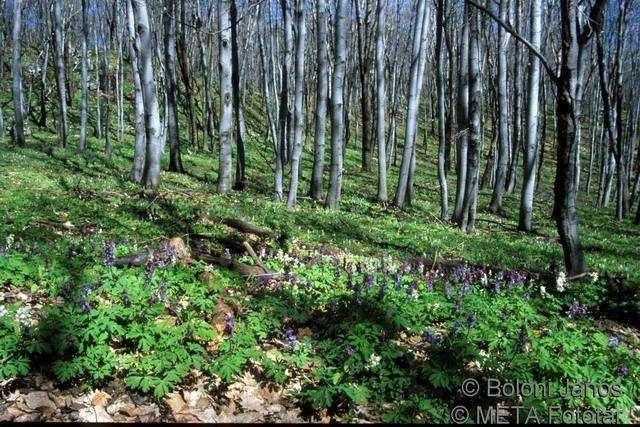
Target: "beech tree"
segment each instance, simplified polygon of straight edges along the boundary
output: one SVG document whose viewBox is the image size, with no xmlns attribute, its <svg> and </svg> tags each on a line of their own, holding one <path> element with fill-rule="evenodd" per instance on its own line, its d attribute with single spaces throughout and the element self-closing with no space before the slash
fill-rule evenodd
<svg viewBox="0 0 640 427">
<path fill-rule="evenodd" d="M 337 209 L 339 204 L 341 195 L 343 166 L 344 122 L 344 93 L 343 93 L 347 55 L 347 0 L 337 0 L 336 4 L 334 54 L 334 67 L 332 79 L 331 94 L 331 159 L 329 187 L 326 199 L 326 206 L 330 209 Z"/>
<path fill-rule="evenodd" d="M 22 146 L 25 144 L 24 128 L 24 119 L 23 115 L 24 109 L 22 78 L 21 53 L 22 33 L 21 29 L 22 17 L 22 7 L 21 0 L 14 0 L 13 7 L 12 52 L 12 93 L 14 112 L 14 126 L 13 131 L 15 144 Z"/>
</svg>

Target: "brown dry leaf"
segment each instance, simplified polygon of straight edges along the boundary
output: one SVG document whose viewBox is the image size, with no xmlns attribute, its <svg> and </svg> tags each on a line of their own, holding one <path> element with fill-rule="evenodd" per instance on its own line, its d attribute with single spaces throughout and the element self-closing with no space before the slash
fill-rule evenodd
<svg viewBox="0 0 640 427">
<path fill-rule="evenodd" d="M 26 413 L 17 417 L 12 421 L 16 422 L 31 422 L 40 420 L 41 415 L 38 413 Z"/>
<path fill-rule="evenodd" d="M 268 412 L 265 407 L 265 403 L 263 399 L 255 394 L 256 389 L 247 389 L 241 394 L 239 403 L 241 407 L 247 411 L 254 411 L 259 413 L 265 416 Z"/>
<path fill-rule="evenodd" d="M 113 420 L 110 415 L 106 412 L 105 408 L 101 406 L 97 406 L 95 407 L 90 407 L 82 409 L 78 412 L 78 416 L 81 422 L 112 422 Z"/>
<path fill-rule="evenodd" d="M 226 322 L 225 315 L 229 314 L 233 315 L 234 311 L 232 307 L 227 304 L 220 298 L 217 303 L 216 312 L 211 321 L 212 325 L 217 332 L 221 334 L 225 331 L 226 327 Z"/>
<path fill-rule="evenodd" d="M 214 352 L 218 350 L 219 346 L 219 341 L 215 340 L 217 341 L 212 341 L 207 343 L 206 348 L 208 352 Z"/>
<path fill-rule="evenodd" d="M 199 389 L 192 391 L 183 391 L 184 400 L 186 401 L 190 408 L 201 409 L 211 406 L 211 401 L 208 397 L 201 389 Z"/>
<path fill-rule="evenodd" d="M 154 323 L 157 324 L 163 323 L 167 323 L 171 326 L 175 326 L 178 320 L 176 317 L 168 315 L 163 315 L 165 316 L 159 316 L 155 319 Z"/>
<path fill-rule="evenodd" d="M 180 237 L 175 237 L 171 239 L 170 238 L 169 243 L 174 247 L 174 256 L 176 260 L 186 260 L 190 259 L 190 252 L 189 248 Z"/>
<path fill-rule="evenodd" d="M 169 407 L 174 415 L 174 417 L 177 413 L 181 413 L 184 410 L 188 409 L 188 405 L 182 398 L 180 394 L 176 392 L 171 392 L 173 393 L 168 394 L 166 398 L 165 397 L 165 402 Z"/>
<path fill-rule="evenodd" d="M 128 395 L 125 395 L 120 397 L 113 403 L 107 407 L 107 411 L 110 415 L 123 414 L 131 417 L 135 416 L 136 407 Z"/>
<path fill-rule="evenodd" d="M 108 402 L 108 401 L 111 397 L 109 394 L 100 390 L 97 390 L 92 394 L 91 399 L 91 403 L 93 406 L 97 406 L 106 407 Z"/>
<path fill-rule="evenodd" d="M 37 410 L 44 413 L 49 413 L 55 411 L 56 407 L 55 403 L 48 396 L 47 392 L 43 391 L 36 391 L 28 394 L 25 400 L 26 405 L 29 409 L 33 410 Z"/>
</svg>

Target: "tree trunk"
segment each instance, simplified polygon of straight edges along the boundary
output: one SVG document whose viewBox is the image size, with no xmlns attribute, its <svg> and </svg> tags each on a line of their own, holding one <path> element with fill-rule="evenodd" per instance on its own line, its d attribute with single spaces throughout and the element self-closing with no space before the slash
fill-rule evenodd
<svg viewBox="0 0 640 427">
<path fill-rule="evenodd" d="M 139 61 L 138 54 L 139 48 L 136 49 L 136 35 L 132 5 L 131 0 L 127 0 L 127 5 L 128 27 L 130 40 L 129 41 L 129 50 L 132 66 L 132 73 L 134 85 L 135 99 L 135 131 L 134 154 L 131 176 L 131 180 L 136 183 L 141 183 L 144 167 L 146 148 L 145 113 L 143 96 L 139 70 Z"/>
<path fill-rule="evenodd" d="M 24 125 L 24 120 L 23 116 L 24 108 L 22 81 L 21 52 L 22 34 L 21 35 L 22 11 L 22 7 L 21 0 L 14 0 L 13 5 L 12 54 L 12 92 L 14 112 L 14 143 L 20 146 L 25 146 Z"/>
<path fill-rule="evenodd" d="M 161 132 L 156 89 L 152 65 L 153 54 L 151 40 L 151 31 L 148 17 L 146 0 L 132 0 L 132 5 L 137 35 L 136 47 L 138 45 L 139 68 L 142 90 L 145 114 L 146 146 L 146 154 L 142 180 L 144 187 L 155 189 L 159 186 L 161 157 L 163 146 L 160 137 Z"/>
<path fill-rule="evenodd" d="M 538 126 L 539 100 L 540 61 L 533 53 L 529 53 L 529 59 L 530 67 L 528 79 L 528 100 L 526 120 L 526 136 L 525 147 L 523 151 L 523 183 L 520 208 L 518 230 L 530 232 L 532 229 L 532 216 L 536 174 L 536 165 L 538 149 L 538 138 L 537 134 Z M 541 44 L 542 6 L 541 0 L 531 0 L 531 44 L 538 50 Z"/>
<path fill-rule="evenodd" d="M 314 157 L 310 191 L 310 196 L 316 200 L 320 200 L 323 186 L 326 123 L 327 111 L 328 79 L 328 40 L 327 21 L 328 17 L 326 0 L 317 0 L 316 4 L 317 24 L 317 33 L 316 37 L 317 47 L 317 68 L 315 125 L 314 142 Z"/>
<path fill-rule="evenodd" d="M 243 138 L 244 131 L 243 128 L 243 118 L 241 108 L 240 79 L 240 70 L 238 56 L 238 42 L 237 25 L 238 17 L 236 4 L 236 0 L 231 0 L 230 5 L 231 34 L 232 88 L 234 116 L 235 116 L 235 140 L 237 149 L 234 190 L 243 190 L 245 186 L 245 150 Z"/>
<path fill-rule="evenodd" d="M 328 193 L 326 199 L 326 206 L 333 210 L 337 209 L 340 201 L 341 191 L 343 160 L 344 130 L 344 95 L 343 90 L 347 57 L 347 12 L 348 0 L 337 0 L 335 24 L 334 66 L 331 89 L 331 155 L 330 178 Z"/>
<path fill-rule="evenodd" d="M 363 171 L 369 171 L 371 166 L 373 147 L 370 134 L 371 132 L 371 117 L 369 97 L 369 84 L 368 80 L 369 70 L 369 58 L 365 56 L 365 48 L 363 39 L 365 36 L 363 27 L 366 27 L 366 21 L 363 26 L 362 20 L 366 20 L 366 18 L 361 18 L 359 3 L 360 0 L 354 0 L 356 19 L 357 44 L 358 58 L 358 73 L 360 84 L 360 101 L 362 125 L 362 151 L 361 166 Z"/>
<path fill-rule="evenodd" d="M 508 104 L 509 104 L 507 84 L 507 51 L 510 36 L 504 28 L 499 27 L 498 54 L 498 126 L 497 157 L 495 177 L 495 181 L 489 211 L 495 214 L 505 215 L 503 207 L 503 198 L 505 187 L 509 153 L 509 133 L 508 129 L 509 123 Z M 508 11 L 508 0 L 500 0 L 499 9 L 500 17 L 503 21 L 507 21 Z"/>
<path fill-rule="evenodd" d="M 427 0 L 419 0 L 413 27 L 413 36 L 411 56 L 411 67 L 405 130 L 405 142 L 403 150 L 403 154 L 395 196 L 395 205 L 401 209 L 411 203 L 410 193 L 411 189 L 411 172 L 414 167 L 415 145 L 417 129 L 417 118 L 422 82 L 426 54 L 425 49 L 430 9 L 426 6 Z"/>
<path fill-rule="evenodd" d="M 575 156 L 574 152 L 577 148 L 574 104 L 576 84 L 577 64 L 579 46 L 578 41 L 576 15 L 577 7 L 576 0 L 562 0 L 560 5 L 561 21 L 561 61 L 560 74 L 557 80 L 557 104 L 556 108 L 557 128 L 557 159 L 556 174 L 554 186 L 554 208 L 553 212 L 563 248 L 565 264 L 567 273 L 571 276 L 583 273 L 585 269 L 584 256 L 580 242 L 575 202 L 576 195 L 575 180 Z"/>
<path fill-rule="evenodd" d="M 177 98 L 176 52 L 176 9 L 175 0 L 164 0 L 164 4 L 162 15 L 164 30 L 164 35 L 163 39 L 164 47 L 164 56 L 165 86 L 167 101 L 167 132 L 170 148 L 169 171 L 183 173 L 183 167 L 181 159 L 179 133 L 179 128 Z"/>
<path fill-rule="evenodd" d="M 220 119 L 219 138 L 220 138 L 219 153 L 218 191 L 223 194 L 227 194 L 231 187 L 232 143 L 233 109 L 232 100 L 233 96 L 232 89 L 231 40 L 230 0 L 219 0 L 218 7 L 219 52 L 220 96 Z"/>
<path fill-rule="evenodd" d="M 81 0 L 82 25 L 81 46 L 81 88 L 82 94 L 81 103 L 80 126 L 80 136 L 77 150 L 82 153 L 86 148 L 86 132 L 88 112 L 88 64 L 87 51 L 88 29 L 88 22 L 86 0 Z"/>
<path fill-rule="evenodd" d="M 198 147 L 198 143 L 193 103 L 195 99 L 192 80 L 191 79 L 191 71 L 187 56 L 188 54 L 186 40 L 186 30 L 187 26 L 186 7 L 185 0 L 181 0 L 180 7 L 180 30 L 177 39 L 177 57 L 179 64 L 181 77 L 184 87 L 185 93 L 186 115 L 188 125 L 189 145 Z"/>
<path fill-rule="evenodd" d="M 305 42 L 306 32 L 303 0 L 295 0 L 296 29 L 297 29 L 295 60 L 295 64 L 294 115 L 294 142 L 291 160 L 291 168 L 290 185 L 287 203 L 287 209 L 293 209 L 296 205 L 299 180 L 299 167 L 302 150 L 304 121 L 303 101 L 304 77 L 304 62 Z"/>
<path fill-rule="evenodd" d="M 460 228 L 468 233 L 474 232 L 477 204 L 479 162 L 481 149 L 481 98 L 480 63 L 479 22 L 478 11 L 474 9 L 467 15 L 470 22 L 469 61 L 469 132 L 467 162 L 467 179 Z"/>
<path fill-rule="evenodd" d="M 468 66 L 469 36 L 469 22 L 466 18 L 468 15 L 467 9 L 470 7 L 465 3 L 464 22 L 461 36 L 459 52 L 457 93 L 456 126 L 458 134 L 456 144 L 456 167 L 457 171 L 456 194 L 454 217 L 455 222 L 460 223 L 462 219 L 464 196 L 466 192 L 468 140 L 469 125 L 468 120 L 469 98 Z"/>
<path fill-rule="evenodd" d="M 387 192 L 387 177 L 385 129 L 386 121 L 386 91 L 385 68 L 385 57 L 384 53 L 385 49 L 386 13 L 385 9 L 386 5 L 386 0 L 378 0 L 376 10 L 376 19 L 377 23 L 376 34 L 376 54 L 377 112 L 376 135 L 378 150 L 378 190 L 377 199 L 382 202 L 386 202 L 388 197 Z"/>
<path fill-rule="evenodd" d="M 518 159 L 521 146 L 521 121 L 522 99 L 522 63 L 521 59 L 522 53 L 522 49 L 519 44 L 515 46 L 514 63 L 513 98 L 512 129 L 512 134 L 511 157 L 509 165 L 509 169 L 507 185 L 506 189 L 509 194 L 513 193 L 516 185 L 518 168 Z M 521 0 L 513 0 L 515 19 L 515 26 L 517 32 L 521 31 Z"/>
<path fill-rule="evenodd" d="M 55 0 L 53 9 L 54 17 L 54 43 L 56 62 L 56 79 L 58 94 L 59 122 L 59 134 L 61 146 L 66 149 L 67 143 L 68 132 L 67 111 L 67 100 L 65 72 L 64 53 L 64 41 L 62 17 L 62 0 Z"/>
<path fill-rule="evenodd" d="M 444 39 L 443 34 L 445 30 L 445 20 L 444 16 L 445 10 L 445 0 L 437 0 L 437 33 L 436 37 L 437 75 L 438 125 L 439 148 L 438 149 L 438 177 L 440 188 L 440 217 L 441 221 L 448 221 L 448 191 L 445 168 L 446 158 L 446 146 L 445 105 L 445 83 L 444 60 Z"/>
</svg>

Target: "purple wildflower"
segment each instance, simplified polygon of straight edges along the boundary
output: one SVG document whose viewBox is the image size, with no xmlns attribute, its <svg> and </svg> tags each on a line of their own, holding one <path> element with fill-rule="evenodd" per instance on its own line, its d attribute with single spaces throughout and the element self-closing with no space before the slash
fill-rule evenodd
<svg viewBox="0 0 640 427">
<path fill-rule="evenodd" d="M 520 329 L 518 340 L 518 345 L 520 352 L 524 351 L 527 341 L 527 334 L 525 329 L 524 327 Z"/>
<path fill-rule="evenodd" d="M 115 254 L 114 256 L 116 246 L 114 242 L 110 241 L 104 243 L 105 247 L 103 255 L 103 264 L 108 267 L 112 267 L 114 265 L 115 259 Z"/>
<path fill-rule="evenodd" d="M 450 284 L 448 283 L 447 283 L 444 288 L 446 298 L 449 299 L 451 298 L 452 294 L 452 288 Z"/>
<path fill-rule="evenodd" d="M 151 278 L 153 275 L 155 269 L 155 265 L 151 260 L 149 261 L 148 261 L 145 267 L 145 275 L 147 279 L 151 279 Z"/>
<path fill-rule="evenodd" d="M 412 268 L 410 263 L 406 260 L 402 262 L 402 264 L 401 268 L 402 274 L 406 274 L 405 275 L 410 273 Z"/>
<path fill-rule="evenodd" d="M 378 297 L 379 299 L 383 299 L 386 294 L 388 285 L 386 277 L 383 277 L 379 288 Z"/>
<path fill-rule="evenodd" d="M 431 344 L 436 344 L 440 342 L 441 338 L 440 334 L 433 332 L 429 330 L 425 330 L 422 335 L 423 340 Z"/>
<path fill-rule="evenodd" d="M 461 325 L 459 321 L 455 321 L 453 325 L 451 331 L 455 334 L 459 333 L 461 329 Z"/>
<path fill-rule="evenodd" d="M 225 332 L 229 333 L 229 334 L 233 333 L 234 328 L 235 324 L 235 319 L 233 314 L 231 313 L 227 313 L 224 315 L 225 325 Z"/>
<path fill-rule="evenodd" d="M 468 329 L 472 329 L 475 327 L 476 315 L 473 313 L 472 313 L 467 316 L 467 325 Z"/>
<path fill-rule="evenodd" d="M 524 301 L 528 301 L 530 300 L 530 296 L 528 292 L 525 292 L 523 295 L 523 297 Z"/>
<path fill-rule="evenodd" d="M 400 271 L 396 271 L 394 277 L 395 283 L 395 287 L 396 291 L 400 291 L 402 288 L 402 274 Z"/>
<path fill-rule="evenodd" d="M 610 336 L 608 340 L 608 344 L 613 347 L 615 347 L 619 345 L 619 338 L 616 336 Z"/>
<path fill-rule="evenodd" d="M 349 357 L 353 356 L 355 354 L 355 350 L 350 346 L 349 346 L 344 350 L 345 354 Z"/>
<path fill-rule="evenodd" d="M 81 300 L 79 305 L 81 310 L 85 312 L 89 312 L 91 309 L 92 308 L 89 302 L 85 299 Z"/>
<path fill-rule="evenodd" d="M 574 318 L 586 315 L 588 312 L 588 310 L 586 306 L 582 305 L 574 298 L 569 308 L 565 313 L 571 318 Z"/>
<path fill-rule="evenodd" d="M 82 294 L 86 296 L 87 294 L 91 292 L 92 288 L 89 284 L 83 284 L 81 287 Z"/>
<path fill-rule="evenodd" d="M 368 273 L 366 273 L 364 279 L 364 284 L 367 291 L 370 291 L 372 288 L 374 284 L 374 277 L 372 274 Z"/>
<path fill-rule="evenodd" d="M 628 375 L 629 370 L 627 366 L 628 365 L 622 364 L 617 368 L 616 373 L 619 377 L 624 377 Z"/>
<path fill-rule="evenodd" d="M 414 297 L 415 293 L 416 290 L 418 286 L 418 281 L 415 277 L 407 289 L 407 293 L 409 297 Z"/>
<path fill-rule="evenodd" d="M 430 291 L 434 290 L 433 289 L 434 282 L 435 278 L 435 275 L 433 274 L 428 274 L 426 275 L 425 276 L 425 280 L 426 288 Z"/>
<path fill-rule="evenodd" d="M 294 333 L 293 329 L 289 328 L 287 328 L 283 334 L 283 338 L 285 342 L 289 347 L 294 348 L 296 345 L 298 341 L 297 342 L 297 337 Z"/>
</svg>

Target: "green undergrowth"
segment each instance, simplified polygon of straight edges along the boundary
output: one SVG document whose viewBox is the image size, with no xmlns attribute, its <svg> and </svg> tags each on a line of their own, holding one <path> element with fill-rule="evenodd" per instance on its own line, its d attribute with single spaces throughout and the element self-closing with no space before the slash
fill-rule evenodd
<svg viewBox="0 0 640 427">
<path fill-rule="evenodd" d="M 488 407 L 499 401 L 485 396 L 463 397 L 458 390 L 468 377 L 486 387 L 489 378 L 505 381 L 547 382 L 555 389 L 583 381 L 620 387 L 617 395 L 588 392 L 575 397 L 505 396 L 501 403 L 522 404 L 547 414 L 553 404 L 568 410 L 580 408 L 619 408 L 625 417 L 639 399 L 640 367 L 637 335 L 623 325 L 638 324 L 639 230 L 628 221 L 614 223 L 611 209 L 596 210 L 583 193 L 579 199 L 580 230 L 591 276 L 567 284 L 537 277 L 553 270 L 562 256 L 551 217 L 553 171 L 545 166 L 534 206 L 535 233 L 517 233 L 518 194 L 505 196 L 506 220 L 484 212 L 491 193 L 481 189 L 476 233 L 468 235 L 438 220 L 439 202 L 433 140 L 419 148 L 413 205 L 403 212 L 375 201 L 376 172 L 361 172 L 356 134 L 346 150 L 343 197 L 339 212 L 330 211 L 306 197 L 311 167 L 311 147 L 307 144 L 303 155 L 300 202 L 295 212 L 272 200 L 272 167 L 269 141 L 262 136 L 256 105 L 247 112 L 248 131 L 247 190 L 222 196 L 215 193 L 217 155 L 184 149 L 183 160 L 187 174 L 163 172 L 158 194 L 145 194 L 128 179 L 132 157 L 132 136 L 114 145 L 113 161 L 106 164 L 100 139 L 91 138 L 85 155 L 57 147 L 55 132 L 30 126 L 26 148 L 10 147 L 6 138 L 0 142 L 0 307 L 0 378 L 8 378 L 43 371 L 63 385 L 101 386 L 110 381 L 121 381 L 127 388 L 161 398 L 174 389 L 207 377 L 212 394 L 249 369 L 263 380 L 289 389 L 292 397 L 310 416 L 328 413 L 355 420 L 364 415 L 383 421 L 450 421 L 450 410 L 458 404 Z M 161 239 L 201 233 L 216 239 L 228 234 L 219 217 L 239 218 L 283 233 L 289 238 L 284 248 L 272 241 L 262 251 L 266 265 L 285 276 L 277 282 L 245 281 L 239 275 L 205 263 L 156 265 L 151 273 L 143 267 L 111 268 L 105 244 L 115 243 L 115 257 L 147 248 L 162 250 Z M 454 270 L 431 268 L 433 260 L 462 260 Z M 422 259 L 423 266 L 401 272 L 411 259 Z M 394 188 L 398 166 L 390 167 L 390 188 Z M 456 188 L 452 169 L 448 186 Z"/>
</svg>

